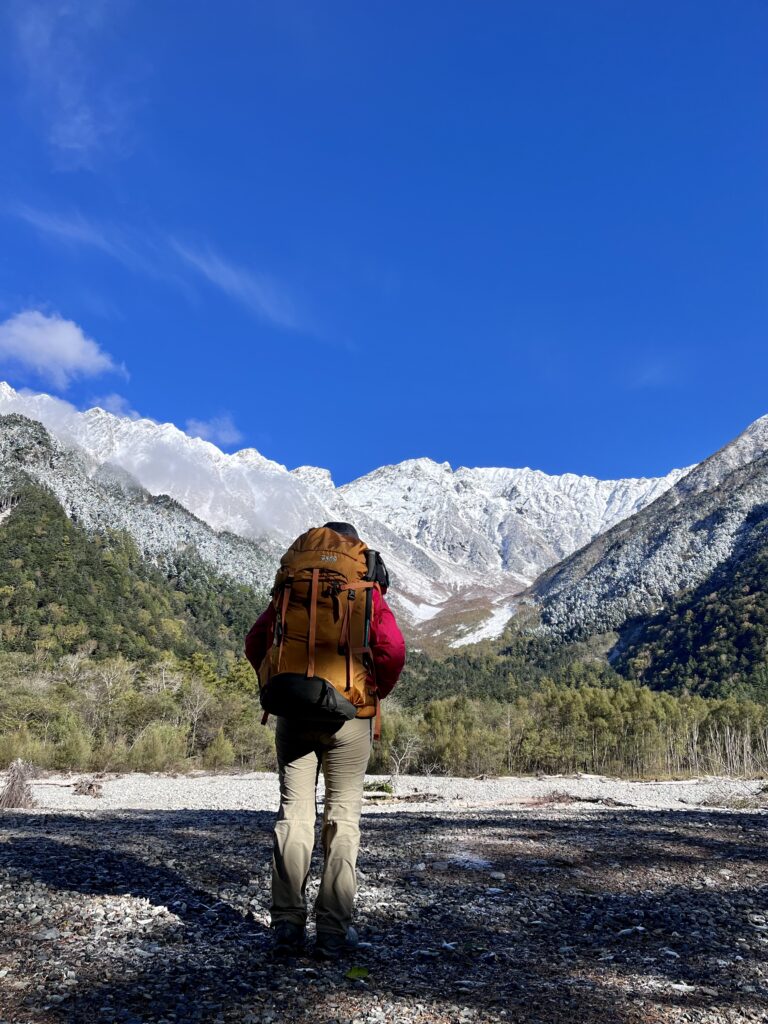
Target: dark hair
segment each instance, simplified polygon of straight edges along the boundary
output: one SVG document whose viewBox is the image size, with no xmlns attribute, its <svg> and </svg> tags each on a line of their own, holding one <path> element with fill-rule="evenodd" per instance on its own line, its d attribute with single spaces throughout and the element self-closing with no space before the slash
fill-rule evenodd
<svg viewBox="0 0 768 1024">
<path fill-rule="evenodd" d="M 324 524 L 324 528 L 330 529 L 342 535 L 350 537 L 359 540 L 359 536 L 355 527 L 348 523 L 342 522 L 329 522 Z"/>
</svg>

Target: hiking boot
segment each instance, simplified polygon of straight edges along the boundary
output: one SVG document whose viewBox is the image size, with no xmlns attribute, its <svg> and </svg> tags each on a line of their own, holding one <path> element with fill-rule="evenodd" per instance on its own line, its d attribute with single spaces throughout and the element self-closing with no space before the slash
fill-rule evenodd
<svg viewBox="0 0 768 1024">
<path fill-rule="evenodd" d="M 348 927 L 346 935 L 334 932 L 318 932 L 315 949 L 315 955 L 322 959 L 334 959 L 356 949 L 359 944 L 359 937 L 354 927 Z"/>
<path fill-rule="evenodd" d="M 304 928 L 290 921 L 279 921 L 273 928 L 273 951 L 280 956 L 298 952 L 303 948 L 305 940 Z"/>
</svg>

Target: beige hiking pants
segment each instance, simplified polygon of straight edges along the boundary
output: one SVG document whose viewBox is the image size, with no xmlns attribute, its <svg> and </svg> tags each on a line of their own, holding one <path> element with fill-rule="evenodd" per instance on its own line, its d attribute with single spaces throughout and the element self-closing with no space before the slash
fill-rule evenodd
<svg viewBox="0 0 768 1024">
<path fill-rule="evenodd" d="M 314 843 L 316 814 L 316 786 L 321 766 L 325 777 L 325 802 L 322 831 L 324 866 L 315 911 L 318 932 L 345 935 L 351 923 L 356 886 L 356 863 L 359 845 L 363 782 L 372 744 L 372 719 L 354 719 L 347 721 L 335 732 L 321 731 L 278 717 L 276 732 L 276 748 L 279 771 L 281 801 L 274 833 L 271 913 L 273 925 L 281 921 L 288 921 L 304 927 L 307 917 L 306 888 Z"/>
</svg>

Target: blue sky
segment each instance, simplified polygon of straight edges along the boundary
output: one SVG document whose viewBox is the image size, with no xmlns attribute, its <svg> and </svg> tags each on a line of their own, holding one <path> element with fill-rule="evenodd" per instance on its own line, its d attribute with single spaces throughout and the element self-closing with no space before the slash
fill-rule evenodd
<svg viewBox="0 0 768 1024">
<path fill-rule="evenodd" d="M 461 465 L 523 465 L 602 476 L 654 475 L 703 458 L 768 409 L 767 295 L 768 181 L 768 8 L 763 2 L 486 2 L 255 3 L 10 0 L 0 13 L 0 232 L 0 374 L 13 384 L 51 391 L 83 407 L 93 401 L 185 425 L 230 449 L 251 444 L 281 463 L 326 465 L 340 483 L 380 465 L 420 455 Z"/>
</svg>

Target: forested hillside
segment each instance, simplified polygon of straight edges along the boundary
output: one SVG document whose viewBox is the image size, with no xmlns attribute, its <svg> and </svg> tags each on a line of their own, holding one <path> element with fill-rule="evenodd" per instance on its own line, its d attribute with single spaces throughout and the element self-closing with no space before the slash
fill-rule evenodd
<svg viewBox="0 0 768 1024">
<path fill-rule="evenodd" d="M 385 728 L 385 738 L 397 753 L 405 751 L 410 768 L 450 770 L 459 774 L 580 771 L 639 776 L 713 772 L 764 773 L 768 768 L 768 705 L 739 690 L 715 699 L 684 691 L 662 692 L 623 677 L 609 665 L 603 652 L 607 640 L 571 645 L 558 644 L 551 637 L 511 633 L 500 650 L 467 651 L 439 661 L 417 653 L 412 655 L 396 696 L 402 709 Z"/>
<path fill-rule="evenodd" d="M 141 557 L 133 540 L 122 531 L 88 532 L 70 520 L 52 494 L 42 487 L 26 480 L 12 497 L 13 503 L 0 527 L 0 638 L 3 650 L 45 653 L 52 658 L 87 650 L 98 661 L 117 654 L 136 662 L 152 662 L 171 655 L 183 659 L 202 651 L 210 652 L 221 666 L 228 655 L 242 652 L 242 638 L 265 600 L 249 588 L 217 576 L 189 551 L 176 554 L 172 577 Z"/>
<path fill-rule="evenodd" d="M 614 664 L 622 674 L 659 689 L 694 692 L 707 696 L 722 696 L 737 692 L 746 693 L 768 703 L 768 508 L 762 506 L 751 513 L 748 522 L 750 542 L 745 552 L 740 547 L 713 575 L 697 588 L 682 593 L 651 618 L 628 624 L 623 632 Z"/>
<path fill-rule="evenodd" d="M 261 727 L 255 674 L 242 657 L 244 635 L 266 602 L 266 596 L 215 574 L 190 551 L 175 552 L 169 571 L 141 557 L 133 540 L 123 531 L 88 531 L 70 520 L 49 490 L 19 476 L 13 494 L 5 494 L 0 533 L 0 767 L 19 755 L 41 767 L 163 770 L 200 764 L 215 767 L 252 763 L 271 765 L 271 735 Z"/>
</svg>

